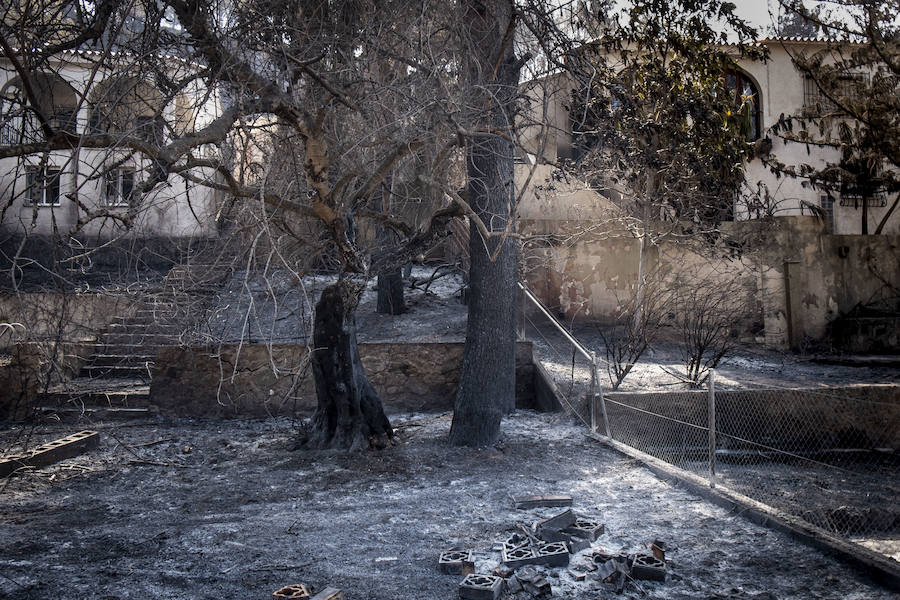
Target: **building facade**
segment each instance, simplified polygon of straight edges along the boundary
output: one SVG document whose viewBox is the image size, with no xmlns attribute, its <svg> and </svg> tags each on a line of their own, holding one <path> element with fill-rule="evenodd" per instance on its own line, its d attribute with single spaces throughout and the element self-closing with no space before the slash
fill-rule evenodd
<svg viewBox="0 0 900 600">
<path fill-rule="evenodd" d="M 141 146 L 155 150 L 213 120 L 219 111 L 218 98 L 193 84 L 176 94 L 166 94 L 125 55 L 88 50 L 63 52 L 52 58 L 45 68 L 29 74 L 26 83 L 7 56 L 0 60 L 0 211 L 3 236 L 29 235 L 64 236 L 103 240 L 124 236 L 186 238 L 215 236 L 218 193 L 202 184 L 214 177 L 212 171 L 198 168 L 166 177 L 161 183 L 146 191 L 141 186 L 153 168 L 152 152 L 141 152 Z M 69 148 L 44 151 L 40 147 L 46 136 L 41 120 L 47 120 L 53 129 L 75 136 Z M 169 57 L 174 69 L 192 68 L 176 57 Z M 32 87 L 33 95 L 26 94 L 26 85 Z M 35 107 L 28 97 L 39 98 Z M 82 141 L 94 135 L 92 142 Z"/>
</svg>

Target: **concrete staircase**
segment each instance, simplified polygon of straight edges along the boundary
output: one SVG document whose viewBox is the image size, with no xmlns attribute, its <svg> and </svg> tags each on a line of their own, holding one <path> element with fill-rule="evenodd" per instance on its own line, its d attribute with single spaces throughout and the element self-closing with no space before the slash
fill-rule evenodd
<svg viewBox="0 0 900 600">
<path fill-rule="evenodd" d="M 192 333 L 197 320 L 204 315 L 211 300 L 230 276 L 230 269 L 195 261 L 188 265 L 177 265 L 170 270 L 159 286 L 143 295 L 129 314 L 116 317 L 91 346 L 91 354 L 75 378 L 51 387 L 38 400 L 38 409 L 44 416 L 55 419 L 89 418 L 100 419 L 141 417 L 152 415 L 149 402 L 152 373 L 156 354 L 160 347 L 192 343 Z"/>
</svg>

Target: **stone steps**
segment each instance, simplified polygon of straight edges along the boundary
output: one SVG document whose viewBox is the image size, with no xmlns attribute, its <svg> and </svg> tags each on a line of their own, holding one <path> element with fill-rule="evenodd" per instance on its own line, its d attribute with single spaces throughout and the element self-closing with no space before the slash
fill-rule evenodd
<svg viewBox="0 0 900 600">
<path fill-rule="evenodd" d="M 88 421 L 92 422 L 101 421 L 129 420 L 156 416 L 156 412 L 149 407 L 124 407 L 90 406 L 86 405 L 81 407 L 72 406 L 66 407 L 36 406 L 38 418 L 44 421 L 75 423 L 81 421 Z"/>
<path fill-rule="evenodd" d="M 149 382 L 151 378 L 152 368 L 152 363 L 146 363 L 142 365 L 123 365 L 101 366 L 88 365 L 81 369 L 80 376 L 94 379 L 98 378 L 109 379 L 140 379 Z"/>
</svg>

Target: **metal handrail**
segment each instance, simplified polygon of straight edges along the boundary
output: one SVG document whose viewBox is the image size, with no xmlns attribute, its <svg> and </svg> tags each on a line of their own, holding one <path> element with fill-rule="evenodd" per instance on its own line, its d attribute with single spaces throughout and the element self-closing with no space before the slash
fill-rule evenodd
<svg viewBox="0 0 900 600">
<path fill-rule="evenodd" d="M 590 417 L 590 428 L 592 433 L 597 431 L 598 427 L 596 419 L 596 402 L 599 401 L 606 438 L 611 438 L 611 434 L 605 400 L 599 383 L 598 366 L 598 360 L 595 353 L 586 349 L 543 305 L 540 301 L 520 280 L 517 284 L 522 291 L 524 296 L 532 302 L 559 330 L 564 336 L 591 364 L 591 378 L 589 399 Z"/>
<path fill-rule="evenodd" d="M 522 282 L 517 282 L 517 284 L 529 300 L 541 310 L 544 315 L 548 317 L 551 321 L 567 339 L 571 344 L 589 360 L 593 360 L 592 353 L 583 347 L 577 339 L 573 337 L 563 325 L 552 315 Z"/>
</svg>

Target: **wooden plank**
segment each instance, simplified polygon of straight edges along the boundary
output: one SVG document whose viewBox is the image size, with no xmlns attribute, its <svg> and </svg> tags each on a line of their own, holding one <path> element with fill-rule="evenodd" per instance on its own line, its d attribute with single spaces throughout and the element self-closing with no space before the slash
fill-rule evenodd
<svg viewBox="0 0 900 600">
<path fill-rule="evenodd" d="M 0 459 L 0 477 L 6 477 L 18 469 L 24 467 L 40 467 L 49 465 L 65 459 L 74 457 L 98 446 L 99 442 L 99 433 L 95 431 L 85 430 L 60 439 L 43 444 L 24 454 L 7 456 Z"/>
<path fill-rule="evenodd" d="M 557 507 L 572 506 L 573 502 L 572 496 L 566 495 L 542 495 L 544 496 L 517 497 L 514 501 L 516 509 L 526 509 L 540 507 Z"/>
</svg>

